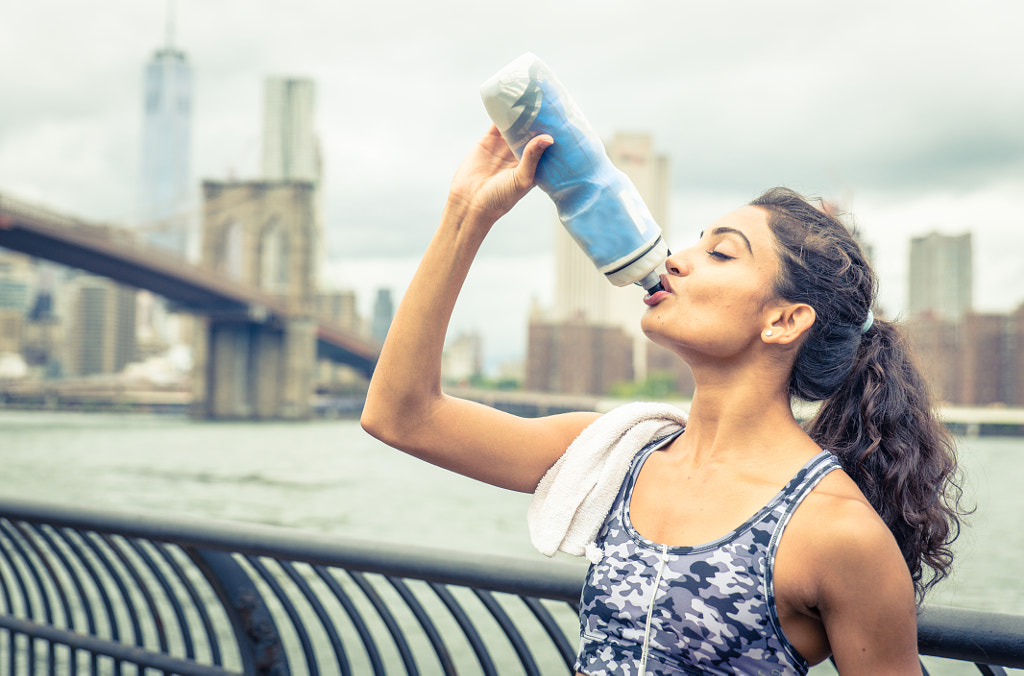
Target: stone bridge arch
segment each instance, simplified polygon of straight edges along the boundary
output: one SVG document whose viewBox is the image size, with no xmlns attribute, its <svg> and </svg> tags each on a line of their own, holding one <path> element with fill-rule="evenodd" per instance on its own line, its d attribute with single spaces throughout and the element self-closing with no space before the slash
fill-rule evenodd
<svg viewBox="0 0 1024 676">
<path fill-rule="evenodd" d="M 287 301 L 292 314 L 288 320 L 272 323 L 240 316 L 207 316 L 199 321 L 194 345 L 195 367 L 193 378 L 196 401 L 201 401 L 197 416 L 216 418 L 302 418 L 310 416 L 316 349 L 314 309 L 316 297 L 315 277 L 318 234 L 315 185 L 308 181 L 207 181 L 203 183 L 204 207 L 201 253 L 201 263 L 225 275 Z"/>
</svg>

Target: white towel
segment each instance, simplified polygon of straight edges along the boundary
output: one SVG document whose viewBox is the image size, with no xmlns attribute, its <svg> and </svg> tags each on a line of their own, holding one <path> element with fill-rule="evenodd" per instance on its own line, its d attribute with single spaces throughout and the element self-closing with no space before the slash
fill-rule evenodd
<svg viewBox="0 0 1024 676">
<path fill-rule="evenodd" d="M 633 458 L 646 445 L 653 440 L 670 434 L 686 425 L 686 413 L 675 406 L 646 402 L 634 402 L 616 408 L 596 420 L 584 430 L 540 480 L 528 509 L 528 522 L 532 544 L 543 554 L 551 556 L 560 551 L 576 556 L 586 555 L 593 563 L 601 559 L 594 542 L 617 494 Z"/>
</svg>

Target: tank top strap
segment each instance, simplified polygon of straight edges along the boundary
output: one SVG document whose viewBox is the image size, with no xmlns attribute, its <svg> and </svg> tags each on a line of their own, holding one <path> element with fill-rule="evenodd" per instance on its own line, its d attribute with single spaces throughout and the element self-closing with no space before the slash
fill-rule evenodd
<svg viewBox="0 0 1024 676">
<path fill-rule="evenodd" d="M 651 441 L 637 452 L 632 461 L 623 484 L 629 486 L 630 493 L 640 471 L 647 458 L 655 451 L 661 449 L 683 433 L 684 429 L 680 429 L 665 436 L 655 439 Z"/>
<path fill-rule="evenodd" d="M 806 497 L 827 474 L 842 467 L 837 457 L 827 450 L 823 450 L 804 465 L 802 469 L 794 476 L 783 490 L 781 498 L 772 511 L 777 521 L 769 547 L 769 555 L 773 558 L 782 534 L 790 518 Z"/>
<path fill-rule="evenodd" d="M 802 469 L 794 476 L 784 490 L 785 496 L 784 501 L 792 503 L 794 509 L 819 482 L 826 475 L 835 469 L 841 469 L 841 465 L 837 457 L 828 450 L 824 450 L 806 463 Z"/>
</svg>

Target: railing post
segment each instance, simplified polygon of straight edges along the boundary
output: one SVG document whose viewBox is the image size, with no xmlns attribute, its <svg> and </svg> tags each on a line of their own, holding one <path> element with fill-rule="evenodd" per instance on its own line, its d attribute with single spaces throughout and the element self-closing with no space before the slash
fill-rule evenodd
<svg viewBox="0 0 1024 676">
<path fill-rule="evenodd" d="M 194 548 L 184 548 L 187 553 L 204 575 L 221 601 L 231 623 L 239 649 L 244 673 L 262 676 L 288 676 L 291 672 L 276 624 L 263 599 L 253 581 L 229 553 L 213 550 Z"/>
</svg>

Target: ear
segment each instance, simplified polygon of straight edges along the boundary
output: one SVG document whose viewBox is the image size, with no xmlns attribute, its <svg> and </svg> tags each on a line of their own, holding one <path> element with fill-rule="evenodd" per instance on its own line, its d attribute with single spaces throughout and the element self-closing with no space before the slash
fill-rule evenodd
<svg viewBox="0 0 1024 676">
<path fill-rule="evenodd" d="M 766 343 L 789 345 L 799 340 L 812 326 L 816 318 L 816 312 L 811 306 L 801 303 L 795 303 L 773 308 L 767 318 L 767 325 L 761 334 L 762 340 Z"/>
</svg>

